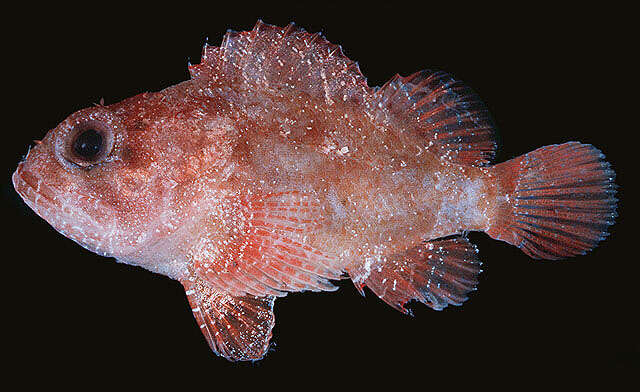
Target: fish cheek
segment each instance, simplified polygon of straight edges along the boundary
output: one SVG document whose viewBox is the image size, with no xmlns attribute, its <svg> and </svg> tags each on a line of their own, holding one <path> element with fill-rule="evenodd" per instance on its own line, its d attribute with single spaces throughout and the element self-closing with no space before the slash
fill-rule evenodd
<svg viewBox="0 0 640 392">
<path fill-rule="evenodd" d="M 166 191 L 166 186 L 161 180 L 164 174 L 154 162 L 158 162 L 158 157 L 153 155 L 151 151 L 131 146 L 122 146 L 118 161 L 109 172 L 105 174 L 104 192 L 107 203 L 113 208 L 119 226 L 125 228 L 128 232 L 123 234 L 132 238 L 142 238 L 145 231 L 155 222 L 162 213 Z"/>
<path fill-rule="evenodd" d="M 121 151 L 120 156 L 121 161 L 125 162 L 125 164 L 131 164 L 135 157 L 135 153 L 133 149 L 129 146 L 124 146 Z"/>
<path fill-rule="evenodd" d="M 130 140 L 129 143 L 124 143 L 117 153 L 117 158 L 109 167 L 105 167 L 106 173 L 114 188 L 114 194 L 125 200 L 132 201 L 137 199 L 145 193 L 150 175 L 150 163 L 154 160 L 151 156 L 150 152 L 138 147 L 136 140 Z"/>
<path fill-rule="evenodd" d="M 140 241 L 144 239 L 142 235 L 152 220 L 153 209 L 156 204 L 153 195 L 145 184 L 144 174 L 136 170 L 104 170 L 101 175 L 86 179 L 85 184 L 92 189 L 92 193 L 100 200 L 99 206 L 87 205 L 88 213 L 93 215 L 97 223 L 112 232 L 114 240 L 115 251 L 125 249 L 130 249 L 139 245 Z"/>
</svg>

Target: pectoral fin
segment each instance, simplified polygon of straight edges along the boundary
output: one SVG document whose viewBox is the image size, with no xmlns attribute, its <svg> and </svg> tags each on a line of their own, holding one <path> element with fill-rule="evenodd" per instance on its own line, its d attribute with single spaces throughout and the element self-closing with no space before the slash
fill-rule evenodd
<svg viewBox="0 0 640 392">
<path fill-rule="evenodd" d="M 314 195 L 296 191 L 277 193 L 255 194 L 243 200 L 229 200 L 230 205 L 234 203 L 240 207 L 224 219 L 236 222 L 228 227 L 216 227 L 220 220 L 213 220 L 208 231 L 214 234 L 210 237 L 204 236 L 192 253 L 195 275 L 206 280 L 207 284 L 221 291 L 240 297 L 245 295 L 264 296 L 268 295 L 283 296 L 288 292 L 309 290 L 316 291 L 332 291 L 338 289 L 329 280 L 341 279 L 342 271 L 335 258 L 309 245 L 306 240 L 306 236 L 312 236 L 317 229 L 322 218 L 322 209 L 318 199 Z M 220 238 L 220 231 L 226 231 L 228 235 Z"/>
<path fill-rule="evenodd" d="M 272 334 L 272 329 L 275 323 L 275 319 L 273 311 L 275 296 L 267 296 L 259 297 L 248 295 L 238 297 L 215 291 L 199 279 L 182 281 L 195 318 L 211 349 L 218 355 L 232 361 L 259 360 L 266 354 Z"/>
</svg>

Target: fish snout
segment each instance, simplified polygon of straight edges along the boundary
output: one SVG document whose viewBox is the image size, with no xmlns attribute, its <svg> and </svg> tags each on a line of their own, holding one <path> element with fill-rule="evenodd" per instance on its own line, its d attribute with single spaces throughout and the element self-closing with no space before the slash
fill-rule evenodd
<svg viewBox="0 0 640 392">
<path fill-rule="evenodd" d="M 82 206 L 79 195 L 67 191 L 62 183 L 58 183 L 52 178 L 56 173 L 51 173 L 41 166 L 41 162 L 34 158 L 33 149 L 28 155 L 26 159 L 19 163 L 11 178 L 15 190 L 29 208 L 53 227 L 57 231 L 88 249 L 102 255 L 109 255 L 111 251 L 111 246 L 105 239 L 103 223 L 86 212 Z"/>
</svg>

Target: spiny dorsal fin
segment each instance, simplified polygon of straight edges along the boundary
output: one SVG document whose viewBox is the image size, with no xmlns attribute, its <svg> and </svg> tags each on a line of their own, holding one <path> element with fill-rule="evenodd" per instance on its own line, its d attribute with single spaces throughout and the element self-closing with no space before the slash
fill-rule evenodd
<svg viewBox="0 0 640 392">
<path fill-rule="evenodd" d="M 376 92 L 377 104 L 383 114 L 398 119 L 408 119 L 409 125 L 426 138 L 430 150 L 445 158 L 457 163 L 476 166 L 488 165 L 495 153 L 496 147 L 494 128 L 487 109 L 480 99 L 471 89 L 444 72 L 435 72 L 424 70 L 405 77 L 397 75 Z"/>
<path fill-rule="evenodd" d="M 318 33 L 312 34 L 296 26 L 292 23 L 283 28 L 258 21 L 252 31 L 237 32 L 229 30 L 225 35 L 220 47 L 204 45 L 201 64 L 189 66 L 192 79 L 204 78 L 208 82 L 213 83 L 222 79 L 236 83 L 276 90 L 290 89 L 306 93 L 313 96 L 324 96 L 329 105 L 338 100 L 360 103 L 371 91 L 357 64 L 344 55 L 340 46 L 330 43 Z"/>
</svg>

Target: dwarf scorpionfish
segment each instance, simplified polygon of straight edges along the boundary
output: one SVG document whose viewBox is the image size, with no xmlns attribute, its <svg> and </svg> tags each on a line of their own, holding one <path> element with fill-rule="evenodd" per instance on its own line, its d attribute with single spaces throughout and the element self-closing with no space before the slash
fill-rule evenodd
<svg viewBox="0 0 640 392">
<path fill-rule="evenodd" d="M 470 88 L 444 72 L 421 71 L 405 77 L 397 75 L 380 88 L 369 88 L 356 63 L 345 57 L 339 47 L 292 24 L 282 28 L 258 22 L 252 31 L 227 33 L 219 48 L 205 44 L 200 64 L 189 66 L 191 79 L 157 92 L 140 94 L 109 106 L 97 105 L 71 114 L 30 151 L 12 176 L 14 187 L 29 207 L 63 234 L 91 251 L 174 278 L 183 284 L 196 320 L 213 351 L 230 360 L 257 360 L 267 351 L 274 324 L 273 301 L 289 292 L 335 290 L 332 280 L 349 277 L 362 294 L 365 286 L 389 305 L 407 314 L 406 302 L 417 300 L 436 310 L 463 303 L 476 284 L 480 268 L 476 247 L 465 238 L 466 231 L 479 231 L 518 247 L 533 258 L 558 259 L 586 253 L 603 239 L 616 214 L 614 174 L 598 148 L 576 142 L 547 146 L 502 163 L 490 165 L 496 146 L 493 126 L 486 108 Z"/>
</svg>

